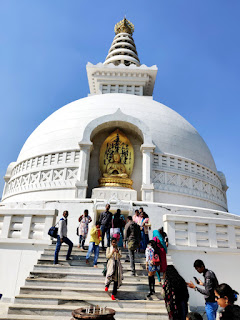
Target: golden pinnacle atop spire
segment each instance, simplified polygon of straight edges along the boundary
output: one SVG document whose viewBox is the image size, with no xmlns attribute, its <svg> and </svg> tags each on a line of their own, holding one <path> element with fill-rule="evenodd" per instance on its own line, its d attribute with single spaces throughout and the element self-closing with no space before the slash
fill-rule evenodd
<svg viewBox="0 0 240 320">
<path fill-rule="evenodd" d="M 126 17 L 124 17 L 124 19 L 119 22 L 116 24 L 114 29 L 115 33 L 115 34 L 122 33 L 128 33 L 132 35 L 134 31 L 134 26 L 130 21 L 126 19 Z"/>
</svg>

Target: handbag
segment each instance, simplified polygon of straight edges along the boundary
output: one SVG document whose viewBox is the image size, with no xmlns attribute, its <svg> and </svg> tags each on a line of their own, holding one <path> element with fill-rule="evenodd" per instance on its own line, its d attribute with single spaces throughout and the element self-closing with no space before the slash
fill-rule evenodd
<svg viewBox="0 0 240 320">
<path fill-rule="evenodd" d="M 151 261 L 152 265 L 159 266 L 160 266 L 160 258 L 158 254 L 154 254 L 152 260 Z"/>
<path fill-rule="evenodd" d="M 104 277 L 106 277 L 107 271 L 107 262 L 105 265 L 104 263 L 104 267 L 102 273 Z"/>
<path fill-rule="evenodd" d="M 79 236 L 79 227 L 77 227 L 76 231 L 76 235 Z"/>
</svg>

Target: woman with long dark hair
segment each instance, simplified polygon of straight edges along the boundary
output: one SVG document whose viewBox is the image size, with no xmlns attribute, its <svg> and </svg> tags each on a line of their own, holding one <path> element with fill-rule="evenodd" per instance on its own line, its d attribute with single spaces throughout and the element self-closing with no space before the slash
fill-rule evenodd
<svg viewBox="0 0 240 320">
<path fill-rule="evenodd" d="M 189 295 L 186 283 L 184 279 L 180 275 L 173 265 L 168 265 L 166 270 L 166 274 L 164 283 L 163 288 L 165 296 L 164 298 L 167 311 L 168 311 L 169 319 L 174 320 L 185 320 L 188 312 L 188 303 Z"/>
<path fill-rule="evenodd" d="M 139 224 L 141 232 L 140 253 L 141 252 L 145 252 L 147 245 L 149 241 L 149 237 L 148 233 L 149 229 L 151 226 L 151 224 L 148 216 L 145 212 L 141 212 L 139 221 L 138 225 Z"/>
<path fill-rule="evenodd" d="M 215 299 L 220 307 L 224 308 L 220 315 L 220 319 L 223 320 L 239 320 L 240 318 L 240 308 L 238 305 L 234 305 L 234 303 L 237 299 L 238 292 L 237 292 L 231 288 L 228 284 L 225 283 L 219 284 L 215 290 Z"/>
<path fill-rule="evenodd" d="M 148 276 L 149 288 L 150 290 L 148 295 L 146 296 L 149 297 L 155 293 L 155 276 L 156 272 L 160 270 L 160 262 L 159 251 L 155 241 L 153 240 L 149 241 L 149 242 L 145 252 L 146 258 L 146 269 L 148 272 Z"/>
</svg>

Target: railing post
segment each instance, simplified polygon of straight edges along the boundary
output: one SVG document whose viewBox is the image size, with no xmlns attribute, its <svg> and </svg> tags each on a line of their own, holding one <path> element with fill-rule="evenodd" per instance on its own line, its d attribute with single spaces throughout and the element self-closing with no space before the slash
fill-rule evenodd
<svg viewBox="0 0 240 320">
<path fill-rule="evenodd" d="M 21 239 L 29 239 L 30 232 L 31 228 L 32 219 L 32 215 L 26 215 L 28 216 L 24 216 L 24 218 L 22 228 L 21 235 Z"/>
<path fill-rule="evenodd" d="M 228 225 L 228 240 L 229 248 L 236 249 L 237 249 L 236 239 L 235 232 L 235 227 L 231 225 Z"/>
<path fill-rule="evenodd" d="M 195 247 L 197 247 L 196 229 L 196 223 L 194 222 L 188 222 L 188 246 Z"/>
<path fill-rule="evenodd" d="M 12 215 L 5 215 L 3 219 L 2 231 L 0 237 L 1 238 L 7 238 L 9 237 L 9 233 L 11 224 Z"/>
<path fill-rule="evenodd" d="M 164 226 L 164 230 L 165 228 L 167 235 L 168 233 L 169 243 L 172 245 L 176 245 L 175 232 L 175 222 L 173 221 L 168 221 L 167 219 L 167 215 L 164 215 L 163 218 Z"/>
<path fill-rule="evenodd" d="M 217 248 L 218 246 L 217 242 L 216 229 L 216 224 L 210 223 L 208 225 L 208 234 L 209 242 L 209 246 L 213 248 Z"/>
</svg>

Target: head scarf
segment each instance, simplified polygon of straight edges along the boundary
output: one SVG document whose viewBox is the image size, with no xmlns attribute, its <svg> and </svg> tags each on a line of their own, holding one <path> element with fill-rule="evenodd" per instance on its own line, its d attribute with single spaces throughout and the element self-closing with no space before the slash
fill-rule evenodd
<svg viewBox="0 0 240 320">
<path fill-rule="evenodd" d="M 167 247 L 164 239 L 158 230 L 154 230 L 153 233 L 153 238 L 156 237 L 158 238 L 166 253 L 167 253 Z"/>
</svg>

